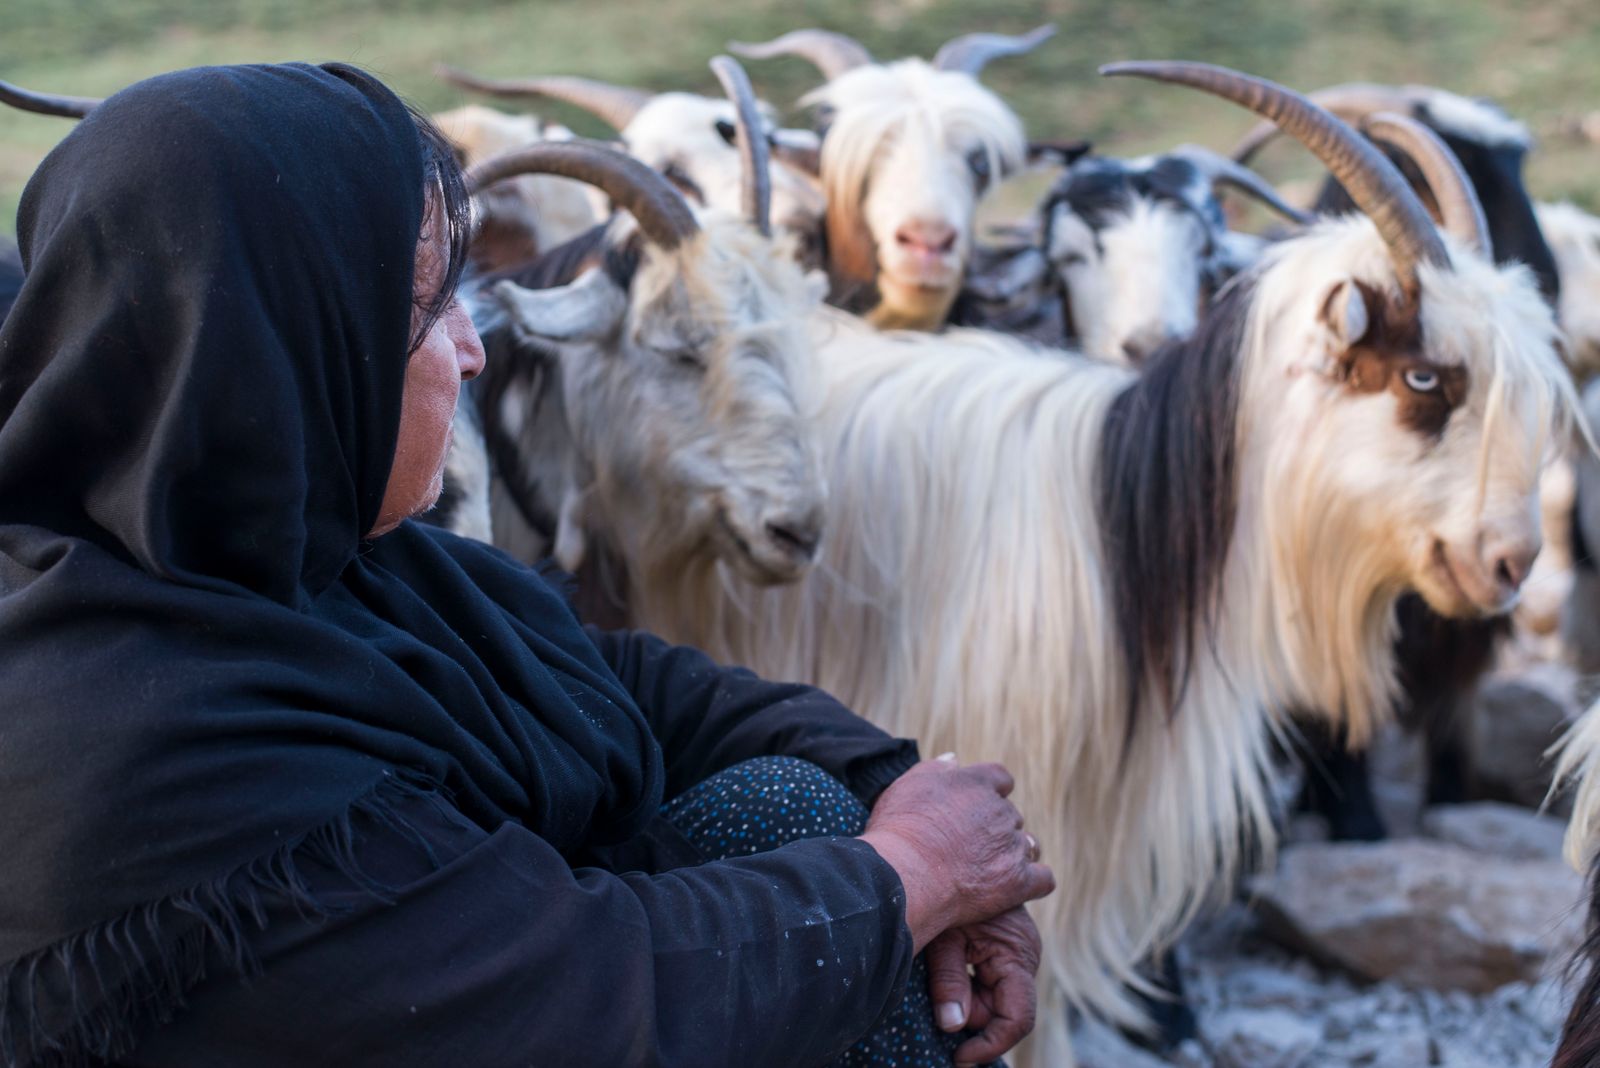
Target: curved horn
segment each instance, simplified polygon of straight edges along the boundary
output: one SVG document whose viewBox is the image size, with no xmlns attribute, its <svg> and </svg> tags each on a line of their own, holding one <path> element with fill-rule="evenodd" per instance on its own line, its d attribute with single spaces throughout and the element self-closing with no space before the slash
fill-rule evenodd
<svg viewBox="0 0 1600 1068">
<path fill-rule="evenodd" d="M 1299 94 L 1270 81 L 1212 65 L 1178 61 L 1117 63 L 1100 68 L 1101 75 L 1134 76 L 1188 86 L 1228 99 L 1271 120 L 1310 150 L 1345 188 L 1356 205 L 1372 220 L 1388 249 L 1403 291 L 1410 297 L 1418 292 L 1417 268 L 1421 263 L 1448 264 L 1448 252 L 1425 207 L 1397 169 L 1374 145 L 1337 118 Z"/>
<path fill-rule="evenodd" d="M 1347 83 L 1322 89 L 1306 95 L 1308 99 L 1352 125 L 1358 125 L 1365 117 L 1378 111 L 1409 112 L 1421 101 L 1415 88 L 1403 88 L 1371 83 Z M 1273 122 L 1265 121 L 1258 124 L 1238 143 L 1230 154 L 1235 161 L 1246 164 L 1262 148 L 1281 132 Z"/>
<path fill-rule="evenodd" d="M 622 209 L 630 211 L 649 240 L 670 251 L 699 233 L 699 226 L 683 197 L 658 173 L 638 160 L 591 141 L 575 140 L 563 142 L 545 142 L 501 154 L 471 167 L 466 174 L 467 189 L 476 196 L 493 183 L 523 174 L 547 173 L 584 182 L 603 190 Z"/>
<path fill-rule="evenodd" d="M 487 79 L 440 63 L 435 69 L 438 76 L 460 87 L 500 97 L 540 96 L 564 102 L 585 110 L 619 131 L 623 130 L 654 97 L 652 93 L 576 76 L 548 76 L 519 79 Z"/>
<path fill-rule="evenodd" d="M 735 104 L 742 171 L 742 201 L 745 216 L 762 235 L 771 236 L 770 215 L 771 187 L 770 164 L 771 148 L 751 84 L 743 67 L 732 57 L 723 55 L 712 58 L 710 65 L 728 97 Z"/>
<path fill-rule="evenodd" d="M 1214 185 L 1225 185 L 1255 198 L 1278 213 L 1303 226 L 1309 224 L 1313 217 L 1286 202 L 1266 180 L 1248 168 L 1210 149 L 1196 145 L 1181 145 L 1167 154 L 1190 162 Z"/>
<path fill-rule="evenodd" d="M 1375 141 L 1400 151 L 1415 164 L 1439 208 L 1443 229 L 1475 251 L 1485 256 L 1492 256 L 1492 245 L 1486 216 L 1477 195 L 1457 157 L 1431 129 L 1408 116 L 1390 112 L 1378 112 L 1368 117 L 1363 124 L 1363 131 Z"/>
<path fill-rule="evenodd" d="M 100 103 L 102 99 L 39 93 L 0 80 L 0 102 L 21 110 L 44 115 L 80 119 L 86 116 Z"/>
<path fill-rule="evenodd" d="M 991 33 L 971 33 L 953 39 L 940 48 L 931 63 L 936 69 L 963 73 L 977 77 L 988 63 L 994 59 L 1028 53 L 1055 34 L 1057 28 L 1052 24 L 1045 24 L 1023 35 L 1007 35 Z"/>
<path fill-rule="evenodd" d="M 853 69 L 874 63 L 873 58 L 866 48 L 852 38 L 836 32 L 818 29 L 804 29 L 789 32 L 771 41 L 763 43 L 729 42 L 729 51 L 746 58 L 765 59 L 788 55 L 804 58 L 818 68 L 825 80 L 830 81 Z"/>
</svg>

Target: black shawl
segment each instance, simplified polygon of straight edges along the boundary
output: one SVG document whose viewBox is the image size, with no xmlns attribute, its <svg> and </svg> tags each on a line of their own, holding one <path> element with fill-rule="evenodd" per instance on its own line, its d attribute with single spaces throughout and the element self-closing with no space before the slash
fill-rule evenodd
<svg viewBox="0 0 1600 1068">
<path fill-rule="evenodd" d="M 267 895 L 300 893 L 297 855 L 339 856 L 354 812 L 382 815 L 407 790 L 444 789 L 464 814 L 487 827 L 518 820 L 561 851 L 635 835 L 661 803 L 661 756 L 638 710 L 554 590 L 496 552 L 411 523 L 369 544 L 360 536 L 374 524 L 395 448 L 410 325 L 413 263 L 424 206 L 423 150 L 410 113 L 383 85 L 352 67 L 289 65 L 198 69 L 154 78 L 119 93 L 93 112 L 46 159 L 25 190 L 17 224 L 27 278 L 0 335 L 0 1039 L 0 1062 L 30 1048 L 67 1058 L 116 1052 L 145 1018 L 167 1016 L 219 948 L 243 954 L 237 931 Z"/>
</svg>

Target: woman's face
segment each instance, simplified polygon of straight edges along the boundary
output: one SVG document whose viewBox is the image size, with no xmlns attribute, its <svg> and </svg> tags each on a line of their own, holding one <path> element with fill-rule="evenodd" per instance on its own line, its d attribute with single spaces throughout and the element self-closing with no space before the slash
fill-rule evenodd
<svg viewBox="0 0 1600 1068">
<path fill-rule="evenodd" d="M 427 510 L 440 498 L 445 460 L 451 441 L 451 428 L 462 382 L 478 375 L 484 366 L 484 350 L 463 303 L 454 298 L 445 312 L 433 325 L 420 347 L 410 356 L 405 377 L 399 433 L 394 460 L 377 521 L 367 537 L 385 534 L 406 518 Z M 431 196 L 428 219 L 417 247 L 413 310 L 413 332 L 439 289 L 448 268 L 447 230 Z"/>
</svg>

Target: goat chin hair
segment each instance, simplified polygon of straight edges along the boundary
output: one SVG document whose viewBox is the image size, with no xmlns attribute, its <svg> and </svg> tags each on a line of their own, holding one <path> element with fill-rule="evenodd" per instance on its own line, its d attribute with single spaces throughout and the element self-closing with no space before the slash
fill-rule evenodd
<svg viewBox="0 0 1600 1068">
<path fill-rule="evenodd" d="M 1170 362 L 1201 358 L 1218 387 L 1193 374 L 1160 402 L 1132 371 L 973 330 L 930 335 L 878 333 L 837 312 L 813 317 L 821 405 L 813 422 L 829 488 L 827 530 L 818 564 L 795 586 L 749 587 L 719 567 L 674 577 L 671 611 L 648 625 L 769 677 L 816 684 L 886 729 L 967 761 L 1000 760 L 1016 774 L 1016 800 L 1057 873 L 1058 891 L 1034 907 L 1046 944 L 1039 1031 L 1025 1057 L 1038 1064 L 1071 1064 L 1066 1006 L 1131 1027 L 1146 1026 L 1133 992 L 1150 990 L 1135 968 L 1227 889 L 1238 868 L 1272 858 L 1268 756 L 1282 707 L 1340 709 L 1352 735 L 1363 736 L 1386 714 L 1393 695 L 1394 551 L 1307 471 L 1341 463 L 1346 444 L 1319 430 L 1331 385 L 1308 364 L 1317 299 L 1343 278 L 1394 289 L 1387 251 L 1366 219 L 1329 222 L 1274 249 L 1232 288 L 1232 300 Z M 1110 413 L 1141 420 L 1148 433 L 1233 398 L 1203 456 L 1127 444 L 1134 466 L 1167 463 L 1171 498 L 1196 507 L 1181 482 L 1235 451 L 1221 475 L 1234 506 L 1208 534 L 1215 583 L 1190 590 L 1186 643 L 1170 649 L 1174 678 L 1133 678 L 1113 619 L 1129 599 L 1158 607 L 1172 597 L 1146 574 L 1177 574 L 1187 563 L 1120 565 L 1113 547 L 1136 531 L 1108 529 L 1100 466 Z M 1550 342 L 1554 326 L 1527 273 L 1460 257 L 1456 271 L 1423 270 L 1426 324 L 1467 361 L 1477 407 L 1495 424 L 1494 449 L 1513 447 L 1576 403 Z M 1452 334 L 1452 316 L 1490 325 L 1495 343 L 1474 345 Z M 1201 517 L 1157 512 L 1181 553 Z"/>
</svg>

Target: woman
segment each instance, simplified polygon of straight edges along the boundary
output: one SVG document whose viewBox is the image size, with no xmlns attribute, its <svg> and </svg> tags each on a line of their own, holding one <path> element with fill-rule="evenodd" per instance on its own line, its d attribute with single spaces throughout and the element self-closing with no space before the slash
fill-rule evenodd
<svg viewBox="0 0 1600 1068">
<path fill-rule="evenodd" d="M 808 688 L 767 683 L 642 635 L 586 634 L 551 586 L 494 551 L 406 520 L 435 499 L 458 387 L 481 367 L 482 351 L 454 294 L 466 245 L 467 202 L 444 144 L 379 83 L 353 68 L 293 66 L 195 69 L 142 82 L 105 102 L 51 153 L 24 191 L 18 226 L 27 279 L 0 336 L 0 925 L 0 1049 L 7 1064 L 578 1064 L 811 1065 L 980 1061 L 1000 1055 L 1030 1027 L 1038 941 L 1019 906 L 1052 888 L 998 767 L 927 761 Z M 966 1036 L 940 1041 L 915 956 L 927 947 L 941 1026 Z"/>
</svg>

